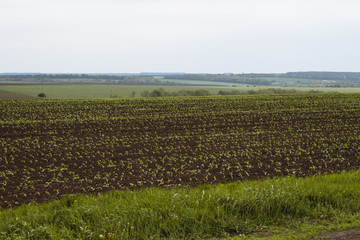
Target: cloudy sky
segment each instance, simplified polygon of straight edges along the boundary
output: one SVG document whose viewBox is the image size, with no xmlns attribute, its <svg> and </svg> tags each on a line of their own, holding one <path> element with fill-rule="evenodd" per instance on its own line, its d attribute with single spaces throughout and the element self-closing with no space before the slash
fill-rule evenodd
<svg viewBox="0 0 360 240">
<path fill-rule="evenodd" d="M 0 72 L 96 73 L 115 72 L 165 72 L 218 73 L 231 72 L 236 73 L 306 71 L 360 71 L 360 13 L 360 1 L 354 0 L 172 0 L 0 0 Z"/>
</svg>

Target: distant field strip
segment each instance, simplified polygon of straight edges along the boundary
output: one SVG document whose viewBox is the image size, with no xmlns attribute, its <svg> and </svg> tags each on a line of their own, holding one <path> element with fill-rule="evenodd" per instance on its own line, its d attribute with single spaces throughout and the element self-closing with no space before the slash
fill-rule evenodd
<svg viewBox="0 0 360 240">
<path fill-rule="evenodd" d="M 6 91 L 0 90 L 0 100 L 4 100 L 19 99 L 33 99 L 36 97 L 33 97 L 17 93 L 13 92 Z"/>
<path fill-rule="evenodd" d="M 78 99 L 111 98 L 109 97 L 118 98 L 129 98 L 134 93 L 135 98 L 141 97 L 141 93 L 145 91 L 151 91 L 162 88 L 167 92 L 176 92 L 182 90 L 196 91 L 197 90 L 205 90 L 213 95 L 217 95 L 221 91 L 231 91 L 235 90 L 245 94 L 251 90 L 258 91 L 259 89 L 278 88 L 280 87 L 271 87 L 267 86 L 259 87 L 236 85 L 236 87 L 224 86 L 172 86 L 164 85 L 166 86 L 156 85 L 94 85 L 96 84 L 80 85 L 75 84 L 73 85 L 66 84 L 62 85 L 29 85 L 12 84 L 14 85 L 0 85 L 0 90 L 2 90 L 32 97 L 37 97 L 39 93 L 45 93 L 48 99 Z M 283 87 L 283 89 L 289 90 L 294 89 L 298 91 L 310 91 L 312 90 L 324 92 L 329 92 L 352 93 L 360 92 L 360 88 L 330 88 L 320 87 L 316 88 L 312 87 L 303 87 L 289 88 Z M 183 80 L 189 82 L 191 80 Z"/>
<path fill-rule="evenodd" d="M 129 98 L 135 91 L 135 97 L 140 97 L 142 92 L 147 91 L 152 91 L 161 88 L 168 92 L 175 92 L 181 90 L 189 90 L 194 91 L 203 89 L 208 91 L 212 94 L 217 94 L 219 90 L 226 89 L 233 89 L 229 87 L 201 86 L 174 86 L 144 85 L 77 85 L 45 85 L 44 86 L 38 85 L 0 85 L 0 89 L 30 96 L 35 97 L 42 92 L 46 94 L 47 98 L 54 99 L 77 99 L 100 98 L 108 98 L 112 97 L 125 98 Z"/>
</svg>

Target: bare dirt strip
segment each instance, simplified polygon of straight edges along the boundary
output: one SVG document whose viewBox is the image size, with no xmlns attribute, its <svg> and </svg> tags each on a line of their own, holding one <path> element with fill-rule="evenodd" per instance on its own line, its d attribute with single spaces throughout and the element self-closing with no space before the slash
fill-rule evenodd
<svg viewBox="0 0 360 240">
<path fill-rule="evenodd" d="M 353 228 L 355 229 L 351 229 L 339 231 L 334 231 L 322 234 L 310 239 L 311 240 L 317 239 L 336 240 L 360 240 L 360 228 Z"/>
<path fill-rule="evenodd" d="M 12 92 L 1 90 L 0 91 L 0 100 L 8 100 L 25 99 L 35 99 L 37 98 L 33 97 L 25 95 Z"/>
</svg>

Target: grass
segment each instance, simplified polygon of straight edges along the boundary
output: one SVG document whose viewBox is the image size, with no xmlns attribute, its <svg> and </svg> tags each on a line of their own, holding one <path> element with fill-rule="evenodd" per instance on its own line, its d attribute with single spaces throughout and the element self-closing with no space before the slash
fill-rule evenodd
<svg viewBox="0 0 360 240">
<path fill-rule="evenodd" d="M 289 177 L 215 185 L 205 185 L 194 188 L 174 188 L 166 189 L 152 188 L 134 191 L 115 191 L 100 195 L 81 195 L 67 196 L 62 199 L 39 205 L 35 204 L 24 205 L 14 209 L 0 211 L 0 239 L 215 239 L 227 237 L 231 239 L 254 239 L 256 235 L 250 235 L 258 231 L 278 237 L 290 236 L 305 237 L 313 236 L 325 230 L 348 227 L 360 227 L 360 170 L 335 174 L 302 178 Z"/>
<path fill-rule="evenodd" d="M 109 98 L 110 94 L 114 97 L 122 97 L 126 98 L 130 97 L 133 91 L 135 92 L 135 97 L 141 97 L 141 93 L 146 90 L 151 92 L 156 89 L 162 88 L 167 92 L 176 92 L 180 90 L 188 90 L 193 91 L 203 89 L 208 91 L 215 96 L 221 90 L 238 90 L 242 93 L 245 93 L 250 90 L 266 89 L 271 88 L 266 86 L 260 87 L 249 87 L 239 86 L 235 87 L 217 86 L 162 86 L 152 85 L 148 86 L 144 85 L 43 85 L 45 86 L 37 85 L 0 85 L 0 90 L 8 91 L 33 97 L 37 97 L 39 93 L 45 93 L 48 99 L 74 99 L 97 98 Z M 319 90 L 323 92 L 341 92 L 345 93 L 356 92 L 360 92 L 360 88 L 325 88 L 297 87 L 295 88 L 284 88 L 287 89 L 295 89 L 301 91 Z M 272 87 L 276 89 L 280 87 Z"/>
</svg>

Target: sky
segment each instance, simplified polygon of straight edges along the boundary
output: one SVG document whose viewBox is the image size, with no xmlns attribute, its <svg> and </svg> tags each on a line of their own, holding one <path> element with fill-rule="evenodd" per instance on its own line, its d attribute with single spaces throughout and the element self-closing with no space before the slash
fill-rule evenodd
<svg viewBox="0 0 360 240">
<path fill-rule="evenodd" d="M 360 72 L 360 46 L 360 1 L 354 0 L 172 0 L 0 0 L 0 72 L 89 73 L 181 72 L 194 73 L 278 73 L 294 71 L 345 71 Z"/>
</svg>

